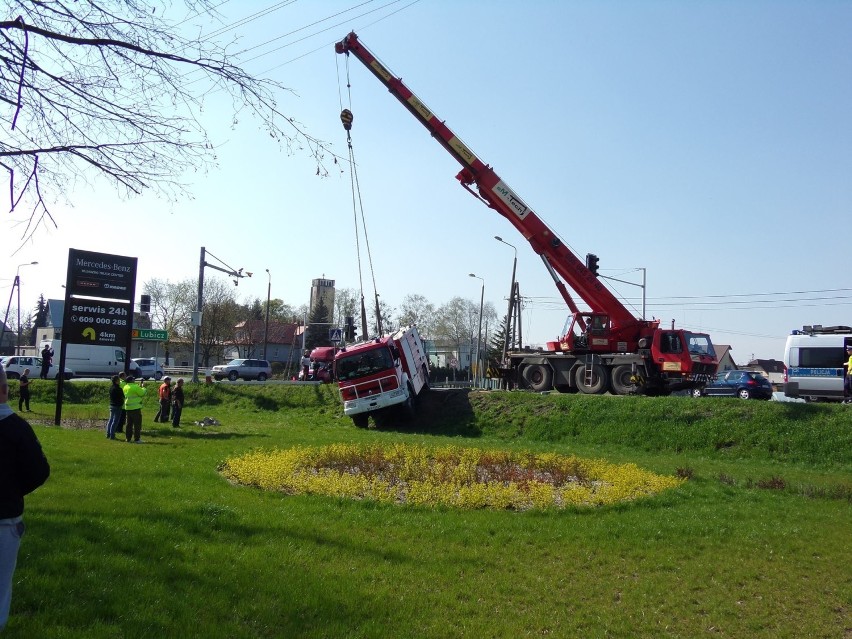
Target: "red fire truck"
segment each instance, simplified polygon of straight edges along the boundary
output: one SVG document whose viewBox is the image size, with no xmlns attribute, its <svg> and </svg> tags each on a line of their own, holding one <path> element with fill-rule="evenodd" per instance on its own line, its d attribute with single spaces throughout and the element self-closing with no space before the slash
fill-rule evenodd
<svg viewBox="0 0 852 639">
<path fill-rule="evenodd" d="M 540 350 L 525 349 L 508 353 L 504 371 L 510 382 L 537 391 L 555 389 L 562 392 L 667 394 L 675 390 L 702 387 L 715 373 L 718 362 L 709 335 L 673 328 L 661 328 L 659 320 L 637 319 L 604 284 L 597 274 L 597 257 L 589 253 L 585 263 L 539 218 L 520 196 L 466 146 L 456 134 L 370 52 L 353 32 L 335 45 L 337 53 L 354 55 L 463 167 L 456 177 L 468 192 L 507 219 L 526 240 L 541 259 L 572 314 L 569 332 Z M 570 294 L 565 281 L 590 310 L 581 311 Z"/>
<path fill-rule="evenodd" d="M 344 414 L 351 417 L 355 425 L 361 428 L 367 427 L 370 415 L 379 422 L 393 410 L 401 410 L 407 418 L 414 414 L 414 404 L 419 394 L 428 388 L 429 371 L 428 358 L 423 342 L 414 325 L 386 336 L 344 347 L 335 356 L 335 374 L 344 408 Z"/>
</svg>

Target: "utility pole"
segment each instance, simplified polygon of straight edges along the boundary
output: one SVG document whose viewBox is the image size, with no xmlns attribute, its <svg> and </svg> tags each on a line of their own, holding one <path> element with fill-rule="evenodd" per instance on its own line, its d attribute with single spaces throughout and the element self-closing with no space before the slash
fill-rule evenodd
<svg viewBox="0 0 852 639">
<path fill-rule="evenodd" d="M 268 338 L 270 309 L 271 289 L 271 274 L 268 268 L 265 269 L 268 276 L 268 286 L 267 303 L 264 334 L 264 342 L 263 359 L 268 361 L 267 354 Z"/>
<path fill-rule="evenodd" d="M 479 323 L 477 349 L 477 376 L 479 376 L 479 369 L 481 365 L 481 354 L 482 332 L 483 307 L 484 305 L 484 279 L 470 272 L 469 276 L 473 278 L 480 279 L 482 283 L 481 290 L 481 297 L 479 315 Z"/>
<path fill-rule="evenodd" d="M 237 285 L 240 278 L 251 277 L 252 273 L 247 271 L 243 273 L 243 268 L 235 270 L 211 254 L 211 257 L 220 261 L 226 268 L 213 264 L 207 263 L 206 258 L 207 252 L 205 247 L 201 247 L 200 252 L 199 275 L 199 279 L 196 311 L 192 313 L 192 322 L 194 329 L 193 368 L 192 383 L 198 383 L 198 377 L 200 346 L 203 302 L 204 268 L 209 267 L 224 273 L 234 278 L 234 284 Z"/>
</svg>

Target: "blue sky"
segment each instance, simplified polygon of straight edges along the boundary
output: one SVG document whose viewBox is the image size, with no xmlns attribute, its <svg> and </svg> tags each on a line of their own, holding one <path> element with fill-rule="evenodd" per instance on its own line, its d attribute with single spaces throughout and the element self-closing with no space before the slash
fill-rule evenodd
<svg viewBox="0 0 852 639">
<path fill-rule="evenodd" d="M 647 315 L 710 334 L 716 343 L 733 345 L 734 361 L 782 357 L 785 335 L 804 324 L 852 325 L 849 220 L 852 197 L 852 2 L 600 2 L 487 2 L 436 0 L 373 2 L 323 22 L 358 3 L 301 0 L 225 34 L 239 37 L 238 50 L 314 25 L 251 52 L 251 57 L 284 46 L 245 64 L 251 72 L 279 81 L 294 91 L 280 96 L 282 109 L 346 156 L 345 136 L 337 118 L 342 105 L 354 111 L 353 144 L 379 294 L 394 307 L 409 293 L 421 293 L 437 306 L 458 295 L 478 302 L 480 281 L 467 277 L 472 271 L 485 279 L 485 298 L 503 313 L 511 275 L 513 251 L 492 238 L 497 234 L 517 247 L 525 342 L 542 343 L 562 333 L 567 312 L 541 262 L 507 221 L 469 196 L 454 178 L 460 167 L 358 61 L 333 54 L 333 44 L 351 30 L 531 206 L 578 254 L 597 253 L 602 274 L 637 283 L 647 274 Z M 74 206 L 55 205 L 58 230 L 44 230 L 14 255 L 0 257 L 0 300 L 7 301 L 17 264 L 38 260 L 41 264 L 21 269 L 22 306 L 33 305 L 38 295 L 61 297 L 68 247 L 139 257 L 138 289 L 150 278 L 196 278 L 201 245 L 233 267 L 256 272 L 236 289 L 238 299 L 265 298 L 269 268 L 274 296 L 296 306 L 307 303 L 312 278 L 331 277 L 341 287 L 358 288 L 350 176 L 335 169 L 320 179 L 307 153 L 283 154 L 248 119 L 231 128 L 229 105 L 212 97 L 202 117 L 218 145 L 218 170 L 191 176 L 193 200 L 170 203 L 147 195 L 123 202 L 104 182 L 70 194 Z M 277 3 L 240 1 L 221 5 L 222 21 L 230 24 Z M 614 282 L 613 288 L 640 314 L 642 288 Z M 2 227 L 5 245 L 15 244 L 18 229 L 7 215 Z"/>
</svg>

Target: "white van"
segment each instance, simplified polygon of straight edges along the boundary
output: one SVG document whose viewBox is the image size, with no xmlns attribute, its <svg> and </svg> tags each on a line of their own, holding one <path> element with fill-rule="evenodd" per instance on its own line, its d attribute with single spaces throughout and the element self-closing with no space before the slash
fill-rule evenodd
<svg viewBox="0 0 852 639">
<path fill-rule="evenodd" d="M 106 345 L 67 344 L 65 366 L 73 370 L 76 377 L 110 377 L 125 370 L 125 352 L 122 348 Z M 39 347 L 40 351 L 48 344 L 54 351 L 53 361 L 58 364 L 60 355 L 61 340 L 50 340 L 41 342 Z M 140 376 L 139 366 L 131 360 L 129 370 L 131 376 Z"/>
<path fill-rule="evenodd" d="M 852 344 L 852 327 L 844 326 L 829 326 L 814 325 L 803 327 L 802 331 L 794 330 L 787 338 L 784 355 L 785 373 L 784 393 L 787 397 L 802 398 L 809 401 L 828 400 L 839 401 L 843 400 L 843 384 L 848 356 L 845 350 L 847 345 Z"/>
</svg>

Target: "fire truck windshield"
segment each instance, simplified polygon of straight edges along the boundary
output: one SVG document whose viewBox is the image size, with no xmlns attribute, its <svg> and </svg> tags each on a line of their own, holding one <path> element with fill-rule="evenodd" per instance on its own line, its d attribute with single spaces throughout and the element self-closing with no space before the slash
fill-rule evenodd
<svg viewBox="0 0 852 639">
<path fill-rule="evenodd" d="M 386 348 L 378 348 L 370 350 L 339 356 L 336 363 L 337 376 L 339 380 L 353 380 L 368 376 L 388 370 L 394 366 L 390 351 Z"/>
</svg>

